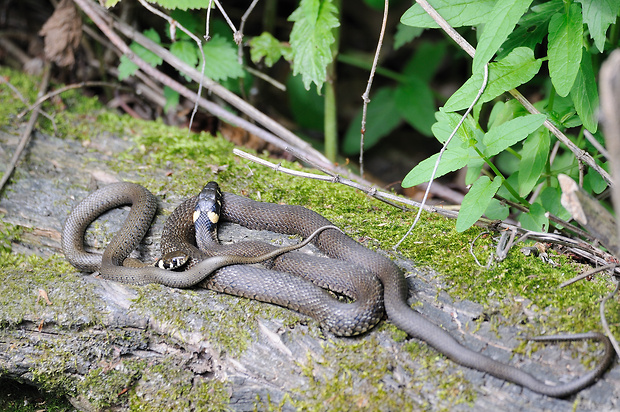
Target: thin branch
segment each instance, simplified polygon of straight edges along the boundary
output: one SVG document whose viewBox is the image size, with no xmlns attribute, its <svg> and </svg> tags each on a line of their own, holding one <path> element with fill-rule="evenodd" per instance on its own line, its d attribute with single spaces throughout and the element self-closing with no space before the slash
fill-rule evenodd
<svg viewBox="0 0 620 412">
<path fill-rule="evenodd" d="M 19 119 L 23 118 L 27 113 L 37 108 L 44 102 L 53 97 L 63 93 L 69 90 L 86 87 L 93 87 L 97 86 L 119 88 L 127 88 L 116 83 L 112 83 L 100 81 L 87 81 L 83 82 L 67 85 L 46 94 L 40 97 L 31 105 L 18 114 L 17 117 Z"/>
<path fill-rule="evenodd" d="M 7 166 L 4 174 L 0 180 L 0 193 L 2 193 L 4 187 L 12 175 L 23 152 L 30 140 L 34 126 L 38 118 L 40 109 L 37 105 L 32 112 L 26 127 L 22 134 L 18 145 L 8 165 Z M 48 88 L 51 75 L 50 65 L 46 65 L 45 69 L 39 89 L 38 96 L 42 96 Z"/>
<path fill-rule="evenodd" d="M 241 44 L 243 36 L 243 34 L 238 30 L 236 28 L 224 9 L 218 0 L 213 0 L 213 1 L 216 5 L 222 14 L 227 23 L 231 29 L 233 33 L 233 37 L 236 44 L 239 45 Z"/>
<path fill-rule="evenodd" d="M 601 322 L 607 336 L 610 340 L 618 357 L 620 357 L 620 347 L 617 341 L 611 332 L 608 325 L 605 314 L 605 303 L 614 296 L 615 296 L 620 288 L 620 281 L 615 280 L 616 285 L 615 289 L 604 298 L 601 301 L 599 309 L 600 313 Z"/>
<path fill-rule="evenodd" d="M 369 96 L 377 66 L 385 32 L 387 22 L 389 6 L 389 0 L 385 0 L 384 5 L 384 10 L 381 29 L 379 38 L 367 84 L 365 91 L 362 96 L 363 104 L 361 125 L 360 148 L 359 164 L 360 166 L 360 176 L 364 177 L 364 167 L 363 163 L 364 145 L 366 126 L 367 107 L 370 100 Z"/>
<path fill-rule="evenodd" d="M 569 280 L 562 283 L 558 288 L 563 288 L 584 279 L 590 277 L 595 274 L 603 271 L 611 269 L 615 269 L 618 265 L 617 263 L 613 263 L 607 265 L 598 267 L 576 276 Z"/>
<path fill-rule="evenodd" d="M 488 64 L 485 64 L 483 74 L 483 81 L 477 95 L 461 118 L 456 126 L 442 147 L 439 153 L 436 161 L 427 187 L 422 202 L 423 206 L 426 203 L 432 183 L 434 179 L 443 154 L 460 127 L 473 108 L 477 103 L 486 88 L 488 81 Z M 395 251 L 411 232 L 417 223 L 421 215 L 422 208 L 420 208 L 411 226 L 407 232 L 394 247 Z"/>
<path fill-rule="evenodd" d="M 249 16 L 255 7 L 259 0 L 253 0 L 248 8 L 241 17 L 241 21 L 239 31 L 241 37 L 243 37 L 244 33 L 245 24 Z M 242 42 L 238 42 L 238 61 L 239 65 L 243 65 L 243 47 Z"/>
</svg>

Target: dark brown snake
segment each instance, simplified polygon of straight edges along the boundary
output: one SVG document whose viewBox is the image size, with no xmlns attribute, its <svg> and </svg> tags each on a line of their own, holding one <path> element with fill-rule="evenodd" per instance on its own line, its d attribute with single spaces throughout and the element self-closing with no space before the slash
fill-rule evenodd
<svg viewBox="0 0 620 412">
<path fill-rule="evenodd" d="M 186 200 L 167 218 L 162 236 L 162 253 L 181 250 L 200 262 L 185 272 L 172 272 L 154 267 L 140 268 L 123 267 L 122 262 L 136 247 L 150 226 L 157 204 L 155 197 L 140 185 L 120 183 L 104 187 L 90 195 L 74 209 L 67 220 L 63 231 L 62 244 L 67 259 L 78 269 L 87 272 L 99 271 L 103 278 L 129 283 L 140 284 L 157 282 L 175 287 L 187 287 L 202 281 L 210 289 L 281 305 L 315 318 L 324 328 L 338 335 L 355 335 L 370 329 L 381 319 L 384 305 L 389 320 L 412 337 L 424 341 L 455 362 L 517 384 L 539 393 L 555 397 L 566 397 L 592 384 L 610 365 L 615 357 L 609 338 L 597 332 L 533 338 L 538 341 L 566 341 L 592 339 L 603 342 L 605 353 L 599 364 L 591 371 L 568 383 L 552 386 L 515 367 L 501 363 L 463 346 L 445 330 L 434 324 L 409 306 L 407 281 L 399 268 L 389 259 L 364 247 L 340 231 L 324 230 L 314 237 L 313 244 L 331 259 L 315 257 L 302 253 L 290 252 L 273 259 L 270 270 L 234 264 L 238 256 L 258 256 L 274 250 L 274 246 L 259 242 L 242 242 L 217 247 L 213 250 L 201 251 L 195 247 L 195 230 L 192 217 L 197 203 L 197 196 Z M 333 224 L 319 214 L 304 207 L 259 202 L 230 193 L 223 193 L 221 219 L 256 230 L 267 230 L 309 238 L 316 230 Z M 88 225 L 107 210 L 126 204 L 132 205 L 130 213 L 119 232 L 115 235 L 102 256 L 86 253 L 83 246 L 84 233 Z M 216 270 L 205 259 L 217 254 L 226 256 L 222 259 L 232 265 Z M 341 302 L 311 282 L 352 298 L 352 303 Z"/>
</svg>

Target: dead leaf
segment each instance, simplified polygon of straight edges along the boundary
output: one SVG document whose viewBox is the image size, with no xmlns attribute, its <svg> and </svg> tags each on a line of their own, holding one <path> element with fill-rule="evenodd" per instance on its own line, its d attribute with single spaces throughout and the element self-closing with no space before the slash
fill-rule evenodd
<svg viewBox="0 0 620 412">
<path fill-rule="evenodd" d="M 82 22 L 80 17 L 72 0 L 62 0 L 54 12 L 43 26 L 39 33 L 44 39 L 44 52 L 47 59 L 54 62 L 59 66 L 64 67 L 73 65 L 75 61 L 75 51 L 80 43 L 82 32 Z"/>
</svg>

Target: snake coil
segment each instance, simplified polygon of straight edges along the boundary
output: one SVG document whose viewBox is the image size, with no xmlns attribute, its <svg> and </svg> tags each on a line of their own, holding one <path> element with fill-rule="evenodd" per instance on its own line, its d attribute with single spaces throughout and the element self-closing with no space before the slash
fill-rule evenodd
<svg viewBox="0 0 620 412">
<path fill-rule="evenodd" d="M 338 335 L 355 335 L 370 329 L 381 319 L 384 307 L 389 320 L 412 337 L 422 340 L 455 362 L 517 384 L 539 393 L 555 397 L 566 397 L 592 384 L 607 369 L 614 359 L 613 349 L 608 338 L 597 332 L 536 338 L 543 341 L 593 339 L 604 343 L 605 353 L 595 369 L 568 383 L 552 386 L 515 367 L 499 362 L 463 346 L 445 330 L 431 322 L 408 305 L 408 285 L 400 269 L 389 259 L 364 247 L 340 231 L 326 230 L 316 234 L 317 230 L 333 224 L 321 215 L 304 207 L 259 202 L 230 193 L 222 193 L 221 219 L 257 230 L 266 230 L 308 238 L 315 233 L 313 244 L 331 259 L 325 259 L 298 252 L 285 253 L 269 261 L 271 270 L 242 265 L 225 266 L 215 272 L 206 262 L 218 254 L 224 264 L 232 256 L 260 256 L 274 251 L 274 246 L 251 241 L 222 246 L 215 242 L 206 250 L 196 248 L 196 234 L 193 218 L 200 197 L 193 197 L 180 204 L 166 221 L 162 237 L 162 253 L 180 250 L 194 260 L 195 265 L 185 272 L 172 272 L 154 268 L 127 268 L 122 266 L 123 260 L 138 244 L 148 229 L 156 208 L 155 197 L 139 185 L 120 183 L 105 187 L 91 194 L 73 210 L 64 227 L 62 242 L 66 258 L 79 270 L 91 272 L 98 271 L 107 278 L 137 284 L 156 282 L 184 288 L 200 282 L 214 290 L 281 305 L 318 319 L 323 327 Z M 83 246 L 86 227 L 105 211 L 124 204 L 132 204 L 131 211 L 122 228 L 105 250 L 103 257 L 84 252 Z M 315 285 L 329 289 L 354 299 L 351 304 L 333 299 L 330 294 Z"/>
</svg>

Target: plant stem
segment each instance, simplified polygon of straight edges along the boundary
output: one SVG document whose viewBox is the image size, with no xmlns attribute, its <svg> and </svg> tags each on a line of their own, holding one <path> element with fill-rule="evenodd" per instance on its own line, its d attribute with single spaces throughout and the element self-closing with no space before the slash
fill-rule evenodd
<svg viewBox="0 0 620 412">
<path fill-rule="evenodd" d="M 528 201 L 522 198 L 518 193 L 508 182 L 499 169 L 485 156 L 482 153 L 479 149 L 474 146 L 474 149 L 487 164 L 496 175 L 502 178 L 502 183 L 514 198 L 520 203 L 525 206 L 529 207 L 532 205 Z"/>
<path fill-rule="evenodd" d="M 331 47 L 332 55 L 332 62 L 326 67 L 326 78 L 325 89 L 324 110 L 325 114 L 324 119 L 324 137 L 325 155 L 330 161 L 335 162 L 337 156 L 338 140 L 337 106 L 335 89 L 336 87 L 336 65 L 339 43 L 339 37 L 340 29 L 337 27 L 333 29 L 334 38 L 334 42 Z M 340 17 L 341 1 L 337 0 L 334 3 L 338 11 L 338 18 Z"/>
</svg>

